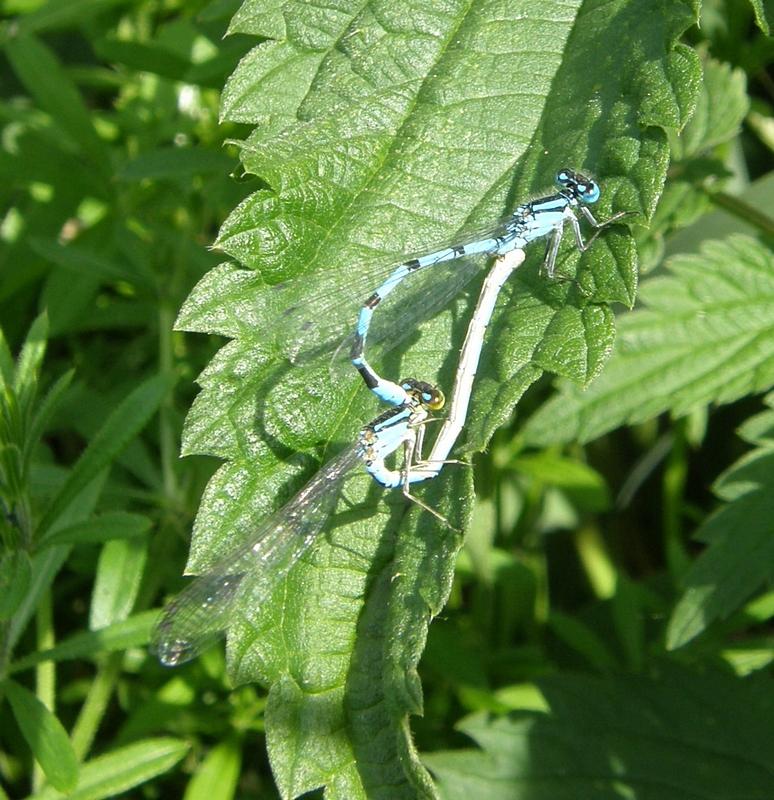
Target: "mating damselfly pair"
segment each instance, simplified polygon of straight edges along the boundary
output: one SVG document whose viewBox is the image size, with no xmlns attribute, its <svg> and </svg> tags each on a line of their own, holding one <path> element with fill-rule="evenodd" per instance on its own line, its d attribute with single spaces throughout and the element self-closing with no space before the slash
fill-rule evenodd
<svg viewBox="0 0 774 800">
<path fill-rule="evenodd" d="M 587 206 L 596 202 L 601 194 L 596 182 L 565 168 L 557 174 L 558 193 L 522 205 L 495 227 L 390 268 L 386 280 L 375 274 L 372 279 L 377 288 L 368 298 L 359 297 L 360 310 L 351 344 L 351 361 L 375 395 L 394 406 L 360 431 L 356 442 L 325 465 L 292 500 L 260 524 L 245 544 L 191 584 L 181 595 L 167 605 L 154 634 L 154 647 L 163 663 L 171 666 L 191 659 L 225 633 L 234 607 L 250 607 L 255 614 L 292 568 L 315 542 L 335 504 L 345 478 L 361 463 L 381 486 L 403 489 L 405 495 L 429 512 L 441 516 L 411 495 L 409 487 L 439 475 L 463 426 L 486 329 L 500 291 L 509 274 L 524 261 L 523 247 L 540 237 L 548 240 L 543 265 L 548 278 L 556 278 L 556 260 L 565 225 L 571 224 L 578 249 L 585 252 L 603 228 L 619 220 L 626 212 L 619 213 L 599 224 Z M 498 258 L 485 282 L 463 346 L 447 418 L 427 459 L 422 454 L 424 431 L 431 412 L 443 406 L 443 394 L 430 385 L 413 379 L 396 383 L 378 376 L 364 356 L 374 311 L 408 277 L 438 264 L 458 264 L 456 290 L 489 258 Z M 317 311 L 313 297 L 308 307 L 295 307 L 285 312 L 286 332 L 308 330 Z M 451 295 L 441 276 L 424 286 L 430 295 L 414 319 L 414 325 Z M 403 449 L 403 468 L 398 471 L 387 468 L 385 458 Z M 584 241 L 577 212 L 596 230 L 590 238 Z M 405 322 L 398 334 L 407 335 Z"/>
</svg>

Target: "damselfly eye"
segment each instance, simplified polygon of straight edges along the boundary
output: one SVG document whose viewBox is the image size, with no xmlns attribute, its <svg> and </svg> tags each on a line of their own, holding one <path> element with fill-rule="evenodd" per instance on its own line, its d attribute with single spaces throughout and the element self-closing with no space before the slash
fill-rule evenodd
<svg viewBox="0 0 774 800">
<path fill-rule="evenodd" d="M 433 410 L 438 410 L 444 407 L 445 401 L 445 397 L 443 393 L 440 389 L 429 383 L 412 379 L 406 379 L 401 382 L 401 387 L 419 403 Z"/>
<path fill-rule="evenodd" d="M 600 198 L 600 190 L 597 184 L 592 180 L 588 180 L 584 183 L 579 183 L 577 189 L 579 198 L 586 204 L 593 204 Z"/>
<path fill-rule="evenodd" d="M 568 188 L 577 184 L 576 173 L 570 169 L 561 169 L 556 176 L 556 184 L 561 187 Z"/>
<path fill-rule="evenodd" d="M 424 396 L 428 399 L 423 400 L 424 404 L 433 411 L 437 411 L 443 408 L 445 404 L 445 395 L 440 389 L 436 388 L 431 394 Z"/>
</svg>

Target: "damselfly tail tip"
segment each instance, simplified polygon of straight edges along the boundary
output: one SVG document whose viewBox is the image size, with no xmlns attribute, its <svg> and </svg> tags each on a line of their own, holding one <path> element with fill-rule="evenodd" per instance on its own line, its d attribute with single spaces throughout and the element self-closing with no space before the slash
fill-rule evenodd
<svg viewBox="0 0 774 800">
<path fill-rule="evenodd" d="M 198 649 L 194 647 L 192 643 L 180 638 L 176 638 L 168 639 L 161 636 L 154 641 L 151 646 L 151 650 L 158 658 L 163 667 L 176 667 L 194 658 L 198 653 Z"/>
</svg>

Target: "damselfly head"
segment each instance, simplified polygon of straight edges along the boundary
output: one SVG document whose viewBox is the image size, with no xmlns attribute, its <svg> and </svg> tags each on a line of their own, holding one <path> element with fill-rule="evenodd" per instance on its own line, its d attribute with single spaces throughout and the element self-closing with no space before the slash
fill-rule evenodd
<svg viewBox="0 0 774 800">
<path fill-rule="evenodd" d="M 401 382 L 401 387 L 409 394 L 420 404 L 434 411 L 440 410 L 445 405 L 445 397 L 442 391 L 438 388 L 426 382 L 413 379 L 407 379 Z"/>
<path fill-rule="evenodd" d="M 596 203 L 600 196 L 600 190 L 598 184 L 592 179 L 586 177 L 568 168 L 559 171 L 556 176 L 556 183 L 562 189 L 567 190 L 572 197 L 585 204 L 591 204 Z"/>
</svg>

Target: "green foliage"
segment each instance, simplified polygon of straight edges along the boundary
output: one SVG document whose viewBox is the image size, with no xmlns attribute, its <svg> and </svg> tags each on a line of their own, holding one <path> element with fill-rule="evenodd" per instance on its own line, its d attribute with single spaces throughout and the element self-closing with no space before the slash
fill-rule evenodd
<svg viewBox="0 0 774 800">
<path fill-rule="evenodd" d="M 489 800 L 522 796 L 549 800 L 601 800 L 634 797 L 650 800 L 666 797 L 765 797 L 770 790 L 771 774 L 770 750 L 774 733 L 768 712 L 772 702 L 770 681 L 763 679 L 743 683 L 719 671 L 698 672 L 669 666 L 652 680 L 634 676 L 597 677 L 562 675 L 538 681 L 552 714 L 521 714 L 492 721 L 479 712 L 461 721 L 461 727 L 482 749 L 431 754 L 425 760 L 439 779 L 442 797 L 451 799 L 473 797 Z"/>
<path fill-rule="evenodd" d="M 157 16 L 151 4 L 70 0 L 66 2 L 4 3 L 3 13 L 19 15 L 0 23 L 2 66 L 0 185 L 4 215 L 0 227 L 0 501 L 0 635 L 2 795 L 105 797 L 124 792 L 163 773 L 186 756 L 187 742 L 153 738 L 151 729 L 122 741 L 109 717 L 118 709 L 110 699 L 132 683 L 120 651 L 146 646 L 155 613 L 148 610 L 165 575 L 149 566 L 168 563 L 171 576 L 180 573 L 182 545 L 175 561 L 174 534 L 184 528 L 211 468 L 201 461 L 178 467 L 178 433 L 182 411 L 190 402 L 190 388 L 171 393 L 181 374 L 189 379 L 212 352 L 211 343 L 190 349 L 171 335 L 171 322 L 185 295 L 216 259 L 205 251 L 219 224 L 249 189 L 229 179 L 237 159 L 221 149 L 225 137 L 240 133 L 236 126 L 217 127 L 218 90 L 250 44 L 241 36 L 221 46 L 229 9 L 197 18 L 193 8 Z M 146 699 L 144 689 L 130 704 L 139 709 Z M 97 730 L 114 731 L 95 743 Z"/>
<path fill-rule="evenodd" d="M 178 740 L 162 737 L 154 739 L 149 738 L 138 743 L 115 749 L 108 755 L 95 758 L 82 768 L 78 784 L 75 790 L 65 795 L 48 787 L 30 797 L 36 800 L 58 800 L 65 797 L 77 800 L 92 800 L 99 798 L 114 796 L 133 788 L 166 771 L 179 762 L 186 754 L 186 745 Z"/>
<path fill-rule="evenodd" d="M 33 693 L 8 678 L 2 684 L 2 692 L 10 705 L 24 737 L 53 787 L 62 792 L 71 792 L 76 786 L 78 779 L 78 766 L 74 750 L 65 730 L 59 721 Z"/>
<path fill-rule="evenodd" d="M 774 543 L 771 531 L 774 466 L 772 462 L 771 442 L 765 431 L 774 421 L 771 412 L 767 411 L 749 420 L 739 433 L 748 441 L 758 446 L 734 464 L 714 483 L 713 492 L 727 504 L 702 523 L 694 536 L 709 546 L 696 561 L 684 580 L 685 593 L 676 606 L 667 633 L 667 645 L 672 648 L 680 647 L 704 630 L 719 617 L 726 617 L 736 610 L 755 592 L 772 582 L 770 551 Z"/>
<path fill-rule="evenodd" d="M 4 0 L 0 25 L 0 197 L 0 382 L 0 797 L 175 796 L 221 798 L 263 796 L 271 784 L 287 799 L 324 787 L 326 797 L 756 797 L 768 796 L 771 771 L 771 569 L 774 401 L 755 397 L 772 388 L 774 100 L 762 75 L 774 59 L 767 3 L 624 0 L 540 6 L 524 1 L 333 3 L 178 0 Z M 211 570 L 379 412 L 357 375 L 330 360 L 380 276 L 406 256 L 494 222 L 527 198 L 551 192 L 555 172 L 565 166 L 593 173 L 603 188 L 596 219 L 630 211 L 580 255 L 568 230 L 556 266 L 571 281 L 547 281 L 537 243 L 502 292 L 485 344 L 465 431 L 453 456 L 476 452 L 474 470 L 452 464 L 416 494 L 450 521 L 451 529 L 359 473 L 349 480 L 321 537 L 260 609 L 240 604 L 231 615 L 225 658 L 217 647 L 175 671 L 164 671 L 146 649 L 160 602 L 181 589 L 180 574 Z M 436 267 L 411 278 L 376 312 L 369 358 L 391 380 L 411 374 L 449 389 L 481 279 Z M 392 327 L 407 336 L 391 353 L 376 341 Z"/>
<path fill-rule="evenodd" d="M 616 351 L 603 376 L 584 392 L 571 386 L 534 414 L 524 432 L 526 443 L 540 445 L 577 440 L 588 442 L 624 424 L 638 424 L 668 410 L 677 418 L 707 403 L 728 403 L 771 386 L 774 372 L 772 327 L 774 323 L 774 259 L 769 250 L 753 240 L 733 235 L 723 242 L 708 241 L 697 255 L 676 256 L 666 263 L 671 275 L 652 279 L 643 286 L 639 296 L 648 307 L 620 319 Z"/>
</svg>

